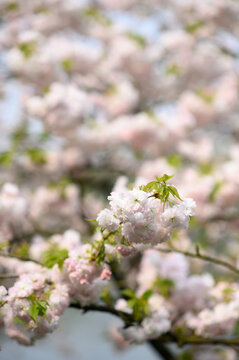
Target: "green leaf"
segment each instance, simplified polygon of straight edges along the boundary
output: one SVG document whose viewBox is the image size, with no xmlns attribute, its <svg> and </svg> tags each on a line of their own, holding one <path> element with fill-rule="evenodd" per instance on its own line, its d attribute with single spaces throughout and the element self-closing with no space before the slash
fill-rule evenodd
<svg viewBox="0 0 239 360">
<path fill-rule="evenodd" d="M 38 316 L 43 317 L 45 316 L 47 309 L 47 308 L 49 305 L 47 301 L 43 300 L 37 300 L 33 302 L 29 309 L 29 314 L 32 320 L 36 323 L 37 319 Z"/>
<path fill-rule="evenodd" d="M 129 288 L 127 289 L 125 289 L 121 291 L 122 295 L 123 295 L 129 298 L 134 298 L 135 296 L 135 294 L 133 290 Z"/>
<path fill-rule="evenodd" d="M 44 317 L 46 313 L 47 309 L 47 308 L 49 305 L 47 301 L 45 300 L 41 300 L 37 302 L 38 311 L 38 315 L 42 317 Z"/>
<path fill-rule="evenodd" d="M 73 63 L 72 59 L 66 59 L 62 61 L 61 64 L 63 69 L 67 72 L 72 72 L 73 68 Z"/>
<path fill-rule="evenodd" d="M 180 356 L 180 360 L 193 360 L 193 355 L 191 353 L 187 352 L 183 352 Z"/>
<path fill-rule="evenodd" d="M 168 65 L 166 68 L 166 74 L 169 75 L 180 75 L 181 71 L 179 66 L 176 64 L 171 64 L 173 65 Z"/>
<path fill-rule="evenodd" d="M 24 326 L 28 325 L 28 323 L 22 320 L 20 317 L 17 316 L 13 318 L 13 322 Z"/>
<path fill-rule="evenodd" d="M 29 314 L 32 320 L 36 323 L 38 314 L 38 308 L 36 303 L 35 303 L 31 305 L 29 309 Z"/>
<path fill-rule="evenodd" d="M 211 174 L 213 170 L 213 164 L 211 163 L 200 163 L 199 166 L 199 170 L 200 174 L 205 175 Z"/>
<path fill-rule="evenodd" d="M 134 308 L 136 303 L 137 303 L 137 298 L 133 298 L 127 301 L 127 303 L 128 307 L 133 308 Z"/>
<path fill-rule="evenodd" d="M 182 158 L 179 154 L 173 153 L 174 154 L 170 154 L 167 158 L 167 162 L 172 166 L 176 168 L 180 168 L 182 165 Z"/>
<path fill-rule="evenodd" d="M 111 25 L 111 20 L 109 19 L 102 13 L 96 8 L 92 7 L 89 7 L 85 9 L 83 13 L 85 14 L 83 15 L 90 17 L 94 20 L 105 26 L 107 26 Z"/>
<path fill-rule="evenodd" d="M 141 297 L 142 299 L 147 300 L 152 296 L 153 292 L 150 288 L 149 290 L 145 291 Z"/>
<path fill-rule="evenodd" d="M 13 152 L 11 151 L 7 151 L 0 153 L 0 165 L 7 166 L 11 165 L 13 158 Z"/>
<path fill-rule="evenodd" d="M 13 1 L 14 2 L 9 2 L 11 3 L 6 4 L 5 8 L 7 11 L 11 11 L 18 10 L 19 8 L 19 4 L 17 2 Z"/>
<path fill-rule="evenodd" d="M 101 298 L 105 303 L 106 304 L 111 307 L 112 307 L 112 302 L 113 304 L 114 299 L 110 292 L 110 286 L 107 286 L 101 293 Z"/>
<path fill-rule="evenodd" d="M 170 194 L 175 198 L 182 200 L 179 195 L 178 191 L 175 187 L 171 185 L 167 185 L 166 182 L 173 177 L 166 174 L 165 174 L 161 177 L 156 177 L 157 181 L 153 181 L 148 183 L 149 184 L 140 186 L 140 190 L 147 192 L 151 192 L 154 191 L 154 194 L 150 197 L 154 197 L 159 199 L 165 204 L 169 199 Z"/>
<path fill-rule="evenodd" d="M 222 182 L 216 182 L 214 185 L 214 186 L 210 194 L 209 195 L 209 201 L 212 202 L 214 201 L 216 196 L 220 190 L 223 184 Z"/>
<path fill-rule="evenodd" d="M 0 251 L 6 249 L 4 248 L 8 248 L 10 244 L 9 241 L 4 241 L 0 243 Z"/>
<path fill-rule="evenodd" d="M 178 191 L 174 186 L 170 185 L 169 187 L 168 185 L 168 189 L 171 194 L 175 197 L 182 201 L 182 199 L 181 199 L 179 194 Z"/>
<path fill-rule="evenodd" d="M 214 100 L 214 95 L 211 93 L 207 91 L 202 89 L 198 89 L 196 92 L 196 95 L 200 97 L 204 102 L 208 104 L 212 104 Z"/>
<path fill-rule="evenodd" d="M 46 156 L 44 150 L 42 149 L 32 148 L 34 149 L 28 149 L 27 148 L 26 153 L 29 157 L 32 162 L 32 163 L 42 165 L 46 163 Z"/>
<path fill-rule="evenodd" d="M 19 257 L 23 259 L 28 259 L 29 257 L 29 245 L 26 241 L 22 241 L 19 245 L 15 246 L 12 250 L 12 255 Z"/>
<path fill-rule="evenodd" d="M 85 221 L 89 222 L 98 223 L 96 219 L 87 219 L 86 217 Z"/>
<path fill-rule="evenodd" d="M 139 46 L 143 47 L 146 45 L 146 41 L 145 38 L 138 34 L 133 32 L 128 32 L 127 34 L 128 38 L 137 43 Z"/>
<path fill-rule="evenodd" d="M 0 308 L 4 306 L 7 302 L 8 301 L 0 301 Z"/>
<path fill-rule="evenodd" d="M 235 294 L 235 289 L 230 287 L 229 285 L 228 287 L 223 290 L 223 294 L 224 300 L 226 303 L 229 303 L 232 299 L 234 292 Z"/>
<path fill-rule="evenodd" d="M 153 285 L 154 289 L 155 287 L 163 297 L 168 298 L 170 294 L 174 287 L 174 283 L 171 279 L 167 278 L 161 279 L 163 278 L 158 277 L 155 281 Z"/>
<path fill-rule="evenodd" d="M 132 307 L 134 320 L 139 323 L 144 317 L 148 315 L 149 310 L 148 309 L 148 300 L 152 295 L 152 290 L 150 289 L 146 291 L 139 297 L 136 296 L 133 290 L 129 288 L 130 289 L 125 289 L 121 291 L 122 295 L 124 295 L 127 299 L 128 297 L 127 306 L 131 308 Z"/>
<path fill-rule="evenodd" d="M 136 298 L 136 297 L 127 301 L 127 306 L 133 309 L 133 316 L 135 321 L 138 322 L 140 322 L 148 313 L 148 305 L 146 301 L 141 299 L 142 298 Z"/>
<path fill-rule="evenodd" d="M 170 179 L 174 177 L 174 175 L 170 176 L 166 174 L 165 174 L 160 178 L 156 176 L 157 181 L 160 182 L 166 182 Z"/>
<path fill-rule="evenodd" d="M 146 192 L 150 192 L 155 189 L 155 187 L 157 183 L 158 182 L 153 181 L 151 182 L 150 182 L 146 185 L 142 185 L 138 188 L 141 188 L 139 189 Z"/>
<path fill-rule="evenodd" d="M 62 270 L 64 263 L 65 259 L 69 258 L 68 257 L 68 250 L 66 249 L 59 249 L 58 246 L 54 245 L 49 249 L 44 252 L 42 257 L 42 261 L 43 266 L 50 268 L 51 268 L 56 264 L 58 264 L 59 268 Z"/>
<path fill-rule="evenodd" d="M 234 332 L 234 336 L 235 334 L 238 338 L 239 334 L 239 321 L 237 321 L 235 325 Z"/>
<path fill-rule="evenodd" d="M 199 20 L 199 21 L 192 23 L 186 24 L 185 27 L 186 32 L 191 33 L 189 34 L 193 34 L 202 27 L 204 26 L 204 22 Z"/>
<path fill-rule="evenodd" d="M 25 58 L 25 59 L 29 59 L 33 54 L 36 50 L 37 43 L 35 42 L 37 41 L 32 41 L 28 42 L 20 43 L 18 46 L 19 50 L 21 51 Z"/>
</svg>

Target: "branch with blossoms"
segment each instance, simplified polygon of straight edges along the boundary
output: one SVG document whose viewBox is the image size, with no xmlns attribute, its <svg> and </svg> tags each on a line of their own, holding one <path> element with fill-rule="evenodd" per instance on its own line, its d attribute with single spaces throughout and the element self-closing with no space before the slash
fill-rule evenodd
<svg viewBox="0 0 239 360">
<path fill-rule="evenodd" d="M 219 258 L 206 255 L 201 253 L 198 246 L 197 248 L 196 246 L 196 252 L 184 251 L 178 249 L 171 245 L 170 248 L 158 248 L 158 252 L 159 251 L 166 253 L 176 252 L 177 253 L 182 254 L 187 257 L 199 259 L 225 268 L 228 270 L 229 270 L 237 275 L 239 275 L 239 269 L 235 266 L 228 262 Z"/>
<path fill-rule="evenodd" d="M 165 175 L 140 189 L 126 190 L 120 193 L 113 192 L 109 198 L 111 210 L 106 209 L 100 212 L 97 218 L 98 226 L 95 240 L 85 244 L 79 244 L 79 235 L 71 231 L 66 232 L 63 239 L 54 237 L 40 250 L 43 243 L 32 243 L 29 249 L 33 262 L 29 261 L 31 257 L 20 257 L 21 269 L 18 281 L 7 291 L 3 286 L 1 299 L 3 319 L 7 319 L 6 325 L 6 331 L 9 336 L 17 338 L 20 343 L 31 344 L 39 335 L 52 330 L 57 318 L 72 300 L 77 300 L 81 306 L 89 305 L 97 300 L 111 277 L 110 262 L 115 259 L 119 261 L 121 257 L 128 257 L 146 247 L 151 247 L 170 238 L 173 229 L 187 227 L 191 213 L 190 206 L 194 206 L 193 202 L 185 201 L 180 204 L 174 199 L 181 200 L 175 187 L 166 183 L 170 177 Z M 142 322 L 144 317 L 150 315 L 148 300 L 152 294 L 151 290 L 143 292 L 141 296 L 136 295 L 132 289 L 125 289 L 120 292 L 131 305 L 133 322 L 138 326 Z M 12 257 L 16 262 L 18 256 L 5 251 L 4 256 L 9 262 Z M 108 305 L 112 302 L 110 294 L 104 294 L 102 298 Z M 125 316 L 124 311 L 118 310 L 124 322 L 130 325 Z M 165 312 L 164 326 L 168 330 L 170 325 Z M 36 270 L 34 274 L 28 272 L 27 267 Z M 24 273 L 23 263 L 27 265 Z M 110 308 L 114 308 L 115 299 Z M 172 199 L 168 198 L 172 195 Z"/>
<path fill-rule="evenodd" d="M 1 316 L 5 326 L 6 333 L 20 343 L 30 345 L 39 338 L 54 330 L 63 311 L 68 307 L 80 309 L 84 312 L 93 311 L 106 312 L 122 319 L 122 326 L 117 330 L 123 341 L 130 343 L 139 343 L 148 342 L 164 359 L 175 359 L 167 344 L 174 343 L 181 347 L 188 344 L 199 345 L 214 344 L 228 346 L 238 345 L 237 332 L 239 313 L 237 305 L 237 297 L 239 293 L 239 285 L 234 282 L 228 283 L 220 281 L 216 284 L 210 274 L 190 275 L 188 257 L 201 259 L 224 267 L 238 274 L 239 270 L 232 265 L 222 260 L 201 254 L 198 248 L 195 253 L 181 251 L 175 248 L 160 248 L 159 244 L 170 240 L 173 232 L 187 228 L 196 203 L 191 199 L 182 200 L 175 186 L 166 183 L 172 177 L 165 175 L 141 187 L 130 190 L 125 188 L 112 192 L 108 199 L 110 208 L 102 210 L 92 224 L 97 223 L 93 240 L 82 244 L 78 233 L 71 230 L 65 232 L 63 236 L 55 235 L 49 238 L 47 243 L 37 239 L 31 243 L 28 251 L 29 257 L 19 256 L 13 252 L 8 253 L 6 247 L 2 256 L 16 270 L 16 274 L 3 274 L 2 281 L 7 277 L 12 280 L 19 276 L 14 285 L 7 289 L 1 285 Z M 130 285 L 129 276 L 121 264 L 138 259 L 138 271 L 135 283 Z M 233 338 L 228 339 L 229 333 Z"/>
<path fill-rule="evenodd" d="M 157 344 L 162 344 L 174 343 L 181 347 L 191 344 L 198 345 L 216 345 L 235 346 L 239 346 L 239 338 L 228 339 L 224 338 L 214 338 L 192 335 L 181 335 L 172 332 L 168 332 L 151 341 L 157 346 Z M 73 303 L 69 306 L 74 309 L 82 310 L 83 314 L 91 311 L 96 312 L 107 313 L 122 319 L 123 317 L 128 319 L 127 322 L 133 324 L 133 319 L 131 315 L 125 313 L 103 305 L 97 305 L 97 304 L 86 306 L 82 306 L 76 303 Z"/>
</svg>

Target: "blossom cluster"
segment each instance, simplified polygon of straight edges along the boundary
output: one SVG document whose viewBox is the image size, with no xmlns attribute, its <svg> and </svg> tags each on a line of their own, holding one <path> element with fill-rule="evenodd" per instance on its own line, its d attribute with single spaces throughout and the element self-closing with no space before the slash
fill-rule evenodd
<svg viewBox="0 0 239 360">
<path fill-rule="evenodd" d="M 239 317 L 238 304 L 239 288 L 236 282 L 228 283 L 224 281 L 220 281 L 216 283 L 211 274 L 207 273 L 199 275 L 190 275 L 189 268 L 189 261 L 184 255 L 176 253 L 166 254 L 162 254 L 156 250 L 148 250 L 144 252 L 137 278 L 136 288 L 135 293 L 139 298 L 150 291 L 148 303 L 148 311 L 141 323 L 126 328 L 118 329 L 125 340 L 137 343 L 141 343 L 149 339 L 157 338 L 161 335 L 170 331 L 177 331 L 177 328 L 184 329 L 185 333 L 189 331 L 198 335 L 211 337 L 213 338 L 227 336 L 235 332 Z M 126 313 L 132 314 L 132 301 L 122 298 L 117 301 L 115 308 Z"/>
<path fill-rule="evenodd" d="M 152 194 L 141 190 L 133 189 L 133 190 L 114 192 L 108 197 L 109 201 L 110 209 L 105 209 L 100 212 L 97 218 L 99 225 L 112 232 L 116 231 L 120 227 L 122 236 L 128 241 L 130 245 L 137 247 L 151 247 L 165 241 L 169 240 L 172 235 L 173 230 L 179 230 L 187 228 L 189 220 L 189 217 L 193 215 L 193 209 L 196 205 L 192 199 L 187 199 L 180 203 L 164 209 L 164 205 L 161 200 L 157 198 Z"/>
</svg>

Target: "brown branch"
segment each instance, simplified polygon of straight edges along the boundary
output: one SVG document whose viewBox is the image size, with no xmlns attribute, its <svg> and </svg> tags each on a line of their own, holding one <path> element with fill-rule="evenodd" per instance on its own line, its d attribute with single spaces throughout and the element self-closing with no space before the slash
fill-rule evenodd
<svg viewBox="0 0 239 360">
<path fill-rule="evenodd" d="M 174 343 L 181 347 L 187 345 L 213 345 L 234 346 L 239 346 L 239 338 L 227 339 L 229 338 L 207 338 L 195 335 L 190 335 L 180 336 L 180 337 L 173 333 L 169 332 L 160 336 L 156 339 L 150 340 L 149 341 L 154 348 L 160 349 L 161 344 Z M 122 318 L 120 319 L 127 318 L 129 324 L 133 325 L 132 315 L 128 314 L 118 311 L 113 308 L 102 305 L 97 305 L 95 304 L 86 306 L 82 306 L 77 303 L 73 303 L 69 305 L 72 308 L 78 309 L 83 311 L 84 313 L 90 311 L 96 311 L 110 314 Z M 170 357 L 167 358 L 170 359 Z"/>
<path fill-rule="evenodd" d="M 169 248 L 171 249 L 165 248 L 158 248 L 158 251 L 167 253 L 176 252 L 184 255 L 188 257 L 200 259 L 204 261 L 210 262 L 217 265 L 224 267 L 238 275 L 239 275 L 239 269 L 228 262 L 214 257 L 202 254 L 200 252 L 198 248 L 197 249 L 195 253 L 188 251 L 183 251 L 173 247 Z"/>
<path fill-rule="evenodd" d="M 9 279 L 14 279 L 19 277 L 19 275 L 15 274 L 16 275 L 12 274 L 0 274 L 0 280 Z"/>
<path fill-rule="evenodd" d="M 153 348 L 157 353 L 158 354 L 166 360 L 174 360 L 175 358 L 168 348 L 161 342 L 157 340 L 153 339 L 154 340 L 149 340 L 148 342 Z"/>
</svg>

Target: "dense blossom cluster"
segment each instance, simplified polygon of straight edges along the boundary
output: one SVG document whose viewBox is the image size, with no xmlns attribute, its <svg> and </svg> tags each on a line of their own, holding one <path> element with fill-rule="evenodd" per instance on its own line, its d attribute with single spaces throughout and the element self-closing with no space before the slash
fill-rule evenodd
<svg viewBox="0 0 239 360">
<path fill-rule="evenodd" d="M 118 316 L 123 326 L 113 327 L 110 334 L 118 349 L 126 348 L 132 343 L 148 342 L 160 351 L 169 342 L 178 345 L 168 357 L 183 360 L 236 360 L 236 350 L 239 344 L 239 298 L 238 271 L 239 157 L 238 133 L 239 45 L 238 21 L 239 3 L 234 0 L 196 1 L 166 0 L 0 0 L 0 308 L 0 323 L 7 335 L 26 346 L 56 329 L 61 315 L 69 306 L 86 310 L 102 310 Z"/>
<path fill-rule="evenodd" d="M 99 225 L 111 231 L 116 231 L 120 226 L 122 236 L 132 245 L 136 247 L 141 246 L 151 247 L 170 239 L 173 230 L 179 230 L 187 228 L 190 216 L 194 214 L 192 210 L 196 205 L 192 199 L 187 199 L 180 204 L 176 204 L 164 210 L 164 205 L 161 200 L 154 197 L 152 193 L 148 193 L 141 190 L 134 189 L 134 190 L 122 192 L 114 192 L 108 197 L 111 210 L 105 209 L 100 212 L 97 218 Z"/>
</svg>

